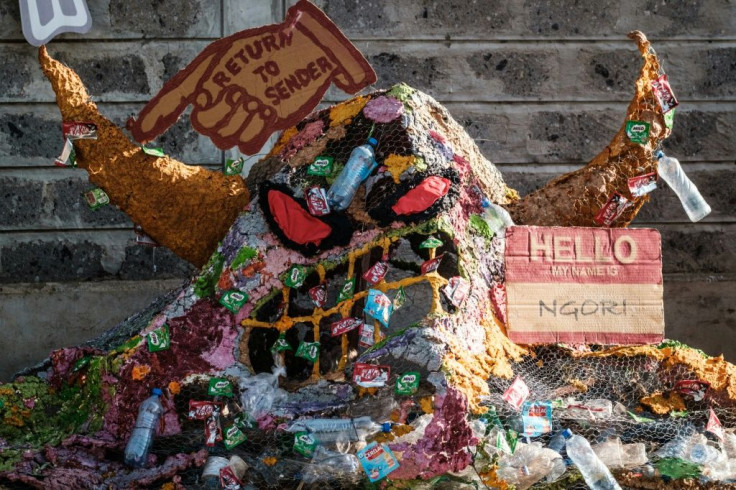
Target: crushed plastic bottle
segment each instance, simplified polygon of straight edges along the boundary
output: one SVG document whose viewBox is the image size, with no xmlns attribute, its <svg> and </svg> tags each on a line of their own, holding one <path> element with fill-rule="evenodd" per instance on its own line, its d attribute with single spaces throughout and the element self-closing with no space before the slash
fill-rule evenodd
<svg viewBox="0 0 736 490">
<path fill-rule="evenodd" d="M 352 454 L 345 454 L 329 450 L 319 445 L 315 450 L 310 464 L 306 466 L 302 474 L 302 479 L 305 484 L 311 484 L 319 482 L 326 482 L 331 483 L 340 482 L 341 484 L 352 483 L 357 484 L 361 479 L 363 475 L 358 458 Z"/>
<path fill-rule="evenodd" d="M 566 439 L 566 450 L 568 456 L 576 466 L 582 475 L 585 481 L 592 490 L 622 490 L 605 464 L 601 461 L 591 447 L 588 441 L 583 437 L 577 434 L 571 432 L 565 435 Z"/>
<path fill-rule="evenodd" d="M 561 418 L 580 420 L 603 420 L 608 419 L 612 416 L 613 404 L 610 400 L 604 399 L 594 399 L 582 401 L 577 401 L 570 399 L 563 401 L 563 407 L 555 413 Z"/>
<path fill-rule="evenodd" d="M 375 147 L 377 144 L 377 140 L 373 138 L 368 138 L 367 143 L 357 147 L 353 150 L 345 166 L 333 183 L 327 193 L 327 198 L 330 205 L 334 210 L 343 211 L 350 205 L 360 185 L 371 173 L 378 165 L 375 159 Z"/>
<path fill-rule="evenodd" d="M 484 209 L 483 217 L 493 235 L 501 238 L 505 238 L 505 230 L 509 227 L 514 225 L 513 220 L 507 210 L 499 205 L 492 202 L 487 198 L 483 198 L 481 203 Z"/>
<path fill-rule="evenodd" d="M 603 463 L 609 468 L 633 468 L 645 465 L 648 461 L 644 443 L 624 444 L 621 443 L 620 438 L 616 437 L 592 446 L 593 450 Z"/>
<path fill-rule="evenodd" d="M 500 453 L 498 476 L 519 490 L 527 489 L 544 478 L 549 482 L 554 481 L 564 474 L 566 468 L 559 453 L 543 447 L 539 442 L 528 444 L 519 442 L 513 454 Z"/>
<path fill-rule="evenodd" d="M 340 419 L 319 418 L 313 419 L 299 419 L 292 422 L 287 429 L 288 432 L 309 432 L 322 444 L 348 441 L 352 442 L 363 441 L 368 437 L 379 432 L 390 432 L 391 424 L 387 423 L 379 424 L 372 421 L 370 417 L 364 416 L 363 417 Z"/>
<path fill-rule="evenodd" d="M 548 448 L 558 453 L 562 454 L 566 444 L 566 438 L 565 434 L 572 434 L 569 429 L 565 429 L 556 433 L 551 437 L 548 444 Z"/>
<path fill-rule="evenodd" d="M 682 204 L 688 216 L 692 222 L 696 222 L 702 219 L 711 212 L 711 208 L 704 199 L 697 188 L 683 171 L 679 162 L 676 158 L 666 156 L 663 151 L 659 151 L 655 154 L 658 160 L 658 174 L 670 187 L 676 193 Z"/>
<path fill-rule="evenodd" d="M 159 388 L 154 388 L 151 396 L 142 402 L 140 406 L 135 426 L 125 450 L 124 459 L 127 465 L 140 468 L 146 465 L 148 455 L 152 445 L 155 432 L 159 422 L 160 417 L 163 412 L 163 407 L 160 400 L 162 392 Z"/>
</svg>

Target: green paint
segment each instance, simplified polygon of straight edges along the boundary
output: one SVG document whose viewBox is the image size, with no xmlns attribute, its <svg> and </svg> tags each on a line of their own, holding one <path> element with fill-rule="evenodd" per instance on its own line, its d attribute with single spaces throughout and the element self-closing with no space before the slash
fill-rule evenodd
<svg viewBox="0 0 736 490">
<path fill-rule="evenodd" d="M 257 256 L 258 254 L 257 250 L 254 249 L 247 246 L 243 246 L 238 252 L 232 262 L 230 266 L 232 270 L 238 269 L 239 267 Z"/>
<path fill-rule="evenodd" d="M 224 256 L 218 252 L 215 252 L 210 258 L 208 262 L 203 268 L 201 273 L 196 280 L 194 286 L 194 291 L 197 296 L 201 298 L 209 297 L 214 295 L 216 285 L 222 272 L 225 261 Z"/>
<path fill-rule="evenodd" d="M 415 155 L 414 165 L 415 169 L 421 172 L 425 172 L 428 168 L 426 163 L 423 157 L 419 155 Z"/>
<path fill-rule="evenodd" d="M 469 217 L 469 226 L 471 230 L 478 234 L 482 236 L 487 240 L 491 240 L 494 235 L 488 224 L 481 215 L 474 214 Z"/>
<path fill-rule="evenodd" d="M 666 458 L 659 460 L 656 464 L 656 466 L 662 476 L 668 477 L 672 479 L 691 478 L 697 478 L 701 475 L 702 467 L 697 464 L 677 458 Z"/>
<path fill-rule="evenodd" d="M 694 350 L 696 352 L 706 359 L 710 357 L 710 356 L 700 349 L 696 349 L 676 340 L 669 339 L 665 340 L 657 346 L 658 349 L 671 348 L 677 349 L 677 348 Z"/>
<path fill-rule="evenodd" d="M 408 85 L 402 82 L 394 85 L 388 90 L 387 94 L 403 102 L 409 101 L 416 90 Z"/>
</svg>

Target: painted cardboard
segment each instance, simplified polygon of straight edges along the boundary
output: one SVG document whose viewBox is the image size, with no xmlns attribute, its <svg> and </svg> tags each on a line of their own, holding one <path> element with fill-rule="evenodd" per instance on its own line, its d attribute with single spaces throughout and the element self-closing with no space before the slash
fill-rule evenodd
<svg viewBox="0 0 736 490">
<path fill-rule="evenodd" d="M 508 336 L 512 341 L 525 344 L 566 342 L 570 343 L 637 344 L 661 342 L 664 335 L 661 241 L 659 233 L 652 229 L 611 229 L 568 227 L 532 227 L 514 226 L 507 231 L 505 252 L 508 328 Z"/>
<path fill-rule="evenodd" d="M 22 29 L 25 38 L 31 45 L 39 47 L 45 44 L 57 35 L 66 32 L 86 33 L 91 29 L 92 20 L 85 0 L 20 0 L 20 9 Z"/>
<path fill-rule="evenodd" d="M 376 81 L 376 74 L 368 62 L 323 12 L 307 0 L 301 0 L 288 10 L 283 23 L 242 31 L 214 42 L 207 47 L 188 65 L 167 82 L 159 93 L 142 109 L 137 120 L 128 120 L 128 127 L 138 142 L 150 141 L 173 125 L 188 105 L 194 105 L 190 118 L 194 129 L 212 139 L 217 148 L 226 149 L 237 146 L 242 153 L 252 155 L 259 151 L 273 132 L 293 126 L 314 110 L 332 82 L 343 91 L 353 94 Z"/>
</svg>

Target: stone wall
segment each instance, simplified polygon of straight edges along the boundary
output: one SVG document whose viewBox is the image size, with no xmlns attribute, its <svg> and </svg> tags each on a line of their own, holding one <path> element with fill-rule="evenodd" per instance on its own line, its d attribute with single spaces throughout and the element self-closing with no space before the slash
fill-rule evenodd
<svg viewBox="0 0 736 490">
<path fill-rule="evenodd" d="M 736 137 L 736 4 L 727 0 L 675 2 L 632 0 L 571 3 L 565 0 L 322 0 L 318 2 L 370 60 L 379 75 L 378 88 L 403 80 L 442 101 L 476 140 L 486 156 L 501 169 L 509 185 L 526 194 L 556 175 L 582 165 L 604 147 L 621 124 L 641 61 L 633 42 L 626 39 L 627 31 L 641 29 L 652 39 L 682 106 L 677 109 L 674 132 L 663 149 L 679 159 L 714 210 L 702 223 L 690 224 L 673 191 L 661 186 L 634 225 L 659 228 L 663 238 L 667 336 L 736 360 Z M 77 343 L 115 324 L 187 278 L 194 270 L 166 250 L 137 247 L 129 218 L 111 207 L 90 211 L 79 194 L 91 187 L 84 171 L 53 167 L 53 158 L 61 152 L 60 116 L 50 87 L 38 67 L 35 50 L 22 38 L 17 0 L 0 4 L 0 54 L 0 317 L 0 380 L 7 380 L 15 370 L 44 358 L 52 348 Z M 105 114 L 121 125 L 210 41 L 249 27 L 279 21 L 291 0 L 87 0 L 94 20 L 91 33 L 59 36 L 48 45 L 51 54 L 76 69 Z M 217 169 L 234 151 L 222 152 L 191 130 L 187 121 L 181 121 L 158 140 L 166 152 L 180 160 Z M 341 99 L 339 92 L 329 91 L 327 102 Z"/>
</svg>

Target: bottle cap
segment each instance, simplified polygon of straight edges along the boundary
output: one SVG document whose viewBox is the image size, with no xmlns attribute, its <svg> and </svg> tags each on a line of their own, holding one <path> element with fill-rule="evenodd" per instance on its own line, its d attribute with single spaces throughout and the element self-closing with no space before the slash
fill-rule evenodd
<svg viewBox="0 0 736 490">
<path fill-rule="evenodd" d="M 563 437 L 566 439 L 567 439 L 571 438 L 573 434 L 571 430 L 569 429 L 564 429 L 562 432 Z"/>
<path fill-rule="evenodd" d="M 369 138 L 368 138 L 367 142 L 373 146 L 376 146 L 377 144 L 377 140 L 375 138 L 371 137 Z"/>
<path fill-rule="evenodd" d="M 658 159 L 660 159 L 665 156 L 664 152 L 662 150 L 658 150 L 655 154 L 655 157 Z"/>
<path fill-rule="evenodd" d="M 162 390 L 159 388 L 153 388 L 152 393 L 154 395 L 158 396 L 162 396 Z"/>
<path fill-rule="evenodd" d="M 382 432 L 387 433 L 388 433 L 391 431 L 392 423 L 390 422 L 385 422 L 381 424 L 382 426 Z"/>
</svg>

